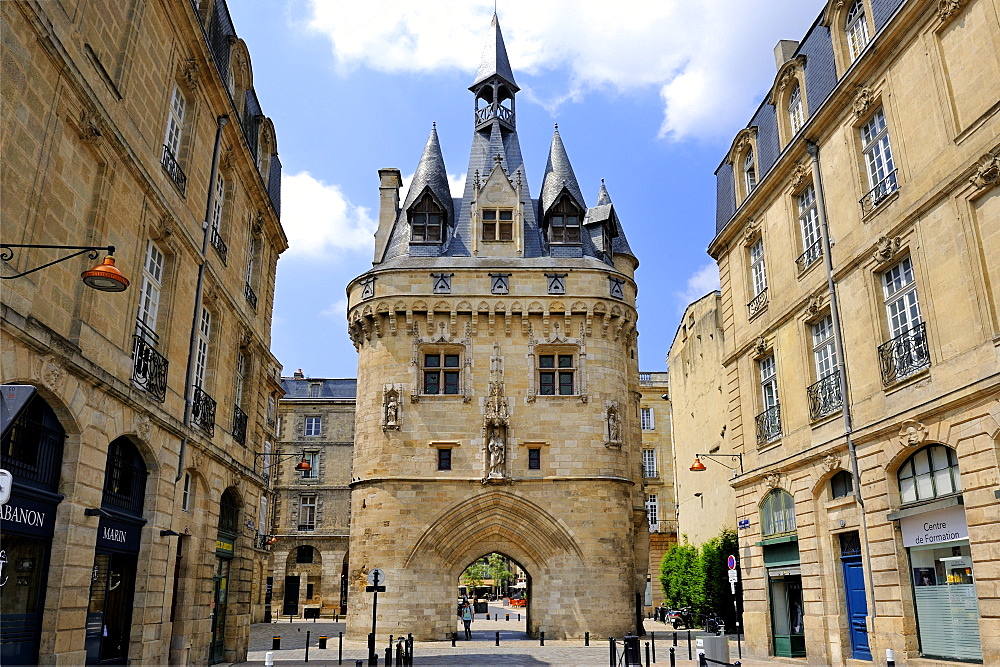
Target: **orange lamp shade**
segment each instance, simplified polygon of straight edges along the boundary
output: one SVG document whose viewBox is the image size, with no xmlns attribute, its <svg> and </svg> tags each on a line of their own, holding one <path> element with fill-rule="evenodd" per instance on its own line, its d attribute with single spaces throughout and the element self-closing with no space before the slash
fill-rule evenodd
<svg viewBox="0 0 1000 667">
<path fill-rule="evenodd" d="M 699 457 L 697 455 L 695 461 L 690 467 L 690 471 L 697 472 L 705 471 L 707 469 L 705 465 L 701 462 Z"/>
<path fill-rule="evenodd" d="M 114 292 L 120 292 L 126 290 L 130 282 L 115 265 L 114 256 L 108 255 L 101 264 L 97 265 L 90 270 L 82 273 L 81 277 L 86 285 L 99 291 Z"/>
<path fill-rule="evenodd" d="M 304 472 L 307 471 L 311 471 L 312 467 L 308 461 L 304 456 L 301 461 L 295 466 L 295 470 Z"/>
</svg>

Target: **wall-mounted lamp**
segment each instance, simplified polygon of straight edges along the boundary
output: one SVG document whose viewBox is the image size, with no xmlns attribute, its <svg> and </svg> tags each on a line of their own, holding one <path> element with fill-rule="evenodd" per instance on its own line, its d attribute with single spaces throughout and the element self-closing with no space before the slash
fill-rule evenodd
<svg viewBox="0 0 1000 667">
<path fill-rule="evenodd" d="M 707 470 L 707 467 L 699 460 L 703 457 L 711 460 L 718 458 L 728 457 L 733 460 L 738 461 L 739 466 L 738 468 L 739 474 L 743 474 L 743 465 L 742 460 L 743 456 L 740 452 L 739 454 L 697 454 L 694 462 L 689 469 L 693 472 L 701 472 Z M 719 464 L 734 471 L 734 475 L 737 468 L 721 463 Z"/>
<path fill-rule="evenodd" d="M 307 459 L 304 452 L 289 454 L 268 453 L 262 452 L 255 452 L 255 462 L 257 457 L 279 457 L 276 463 L 277 463 L 297 457 L 301 456 L 301 460 L 299 462 L 293 469 L 300 472 L 307 472 L 312 470 L 312 466 Z"/>
<path fill-rule="evenodd" d="M 169 529 L 165 529 L 160 531 L 160 536 L 163 537 L 177 536 L 181 536 L 181 534 L 175 531 Z"/>
<path fill-rule="evenodd" d="M 27 275 L 86 253 L 90 259 L 97 259 L 101 250 L 106 251 L 107 255 L 103 261 L 88 271 L 82 272 L 81 277 L 85 285 L 97 290 L 109 292 L 120 292 L 126 290 L 130 282 L 115 265 L 114 252 L 115 246 L 79 246 L 57 245 L 17 244 L 2 243 L 0 247 L 0 259 L 11 261 L 14 255 L 14 248 L 71 250 L 75 251 L 65 256 L 14 275 L 6 276 L 0 276 L 0 279 L 12 279 Z"/>
<path fill-rule="evenodd" d="M 113 516 L 111 514 L 102 508 L 86 508 L 83 513 L 87 516 L 94 516 L 102 518 L 110 518 Z"/>
</svg>

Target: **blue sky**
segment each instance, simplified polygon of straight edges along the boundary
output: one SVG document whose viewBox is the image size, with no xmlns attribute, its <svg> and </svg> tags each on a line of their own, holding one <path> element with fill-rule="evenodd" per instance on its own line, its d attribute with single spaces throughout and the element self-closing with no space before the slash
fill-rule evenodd
<svg viewBox="0 0 1000 667">
<path fill-rule="evenodd" d="M 772 84 L 776 71 L 772 50 L 779 39 L 801 39 L 822 9 L 824 0 L 623 0 L 613 3 L 585 0 L 499 0 L 497 11 L 517 85 L 517 126 L 531 192 L 537 198 L 554 124 L 558 126 L 588 205 L 594 204 L 603 177 L 634 252 L 638 255 L 640 369 L 660 371 L 685 305 L 719 285 L 715 264 L 704 251 L 714 234 L 715 192 L 713 172 Z M 466 89 L 473 82 L 495 3 L 466 0 L 401 1 L 393 0 L 228 0 L 233 22 L 251 52 L 254 85 L 265 113 L 274 121 L 283 169 L 282 220 L 291 245 L 279 261 L 271 348 L 289 375 L 299 367 L 311 377 L 354 377 L 358 358 L 346 334 L 345 287 L 349 280 L 370 268 L 378 200 L 378 168 L 397 167 L 408 180 L 435 121 L 454 191 L 464 182 L 473 128 L 473 95 Z"/>
</svg>

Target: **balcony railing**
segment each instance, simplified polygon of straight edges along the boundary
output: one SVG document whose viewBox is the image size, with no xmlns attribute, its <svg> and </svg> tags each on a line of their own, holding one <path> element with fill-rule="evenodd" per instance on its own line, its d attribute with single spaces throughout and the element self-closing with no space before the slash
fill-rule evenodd
<svg viewBox="0 0 1000 667">
<path fill-rule="evenodd" d="M 756 421 L 757 441 L 759 445 L 766 444 L 781 437 L 781 429 L 780 406 L 776 404 L 772 407 L 757 415 L 755 419 Z"/>
<path fill-rule="evenodd" d="M 314 531 L 315 529 L 315 524 L 299 524 L 298 526 L 298 530 L 301 531 Z"/>
<path fill-rule="evenodd" d="M 810 419 L 815 421 L 836 412 L 842 408 L 843 402 L 840 386 L 840 373 L 839 368 L 807 388 L 807 394 L 809 407 Z"/>
<path fill-rule="evenodd" d="M 822 257 L 823 251 L 821 241 L 818 240 L 811 245 L 796 259 L 796 263 L 799 273 L 803 272 L 816 261 Z"/>
<path fill-rule="evenodd" d="M 216 401 L 206 392 L 201 387 L 195 386 L 193 393 L 192 418 L 192 423 L 198 427 L 210 437 L 214 436 L 216 409 Z"/>
<path fill-rule="evenodd" d="M 930 366 L 929 350 L 926 335 L 926 323 L 921 323 L 878 347 L 878 354 L 880 361 L 883 384 L 887 386 L 897 381 L 910 376 Z"/>
<path fill-rule="evenodd" d="M 863 197 L 859 201 L 862 211 L 862 216 L 866 215 L 872 211 L 890 195 L 898 189 L 897 174 L 897 170 L 894 169 Z"/>
<path fill-rule="evenodd" d="M 223 263 L 223 264 L 227 264 L 228 248 L 220 235 L 217 227 L 213 227 L 211 231 L 211 235 L 210 237 L 212 246 L 216 251 Z"/>
<path fill-rule="evenodd" d="M 168 360 L 155 349 L 143 336 L 135 335 L 133 349 L 133 371 L 131 379 L 134 385 L 145 391 L 151 396 L 161 403 L 165 400 L 167 381 Z"/>
<path fill-rule="evenodd" d="M 238 406 L 234 406 L 234 410 L 232 432 L 233 439 L 241 444 L 245 444 L 246 438 L 248 419 L 248 415 Z"/>
<path fill-rule="evenodd" d="M 639 372 L 639 380 L 642 384 L 642 382 L 651 382 L 651 376 L 652 376 L 651 372 Z"/>
<path fill-rule="evenodd" d="M 254 291 L 251 287 L 249 283 L 245 283 L 245 297 L 248 304 L 255 310 L 257 309 L 257 305 L 258 301 L 257 296 Z"/>
<path fill-rule="evenodd" d="M 650 533 L 656 533 L 660 531 L 660 526 L 659 522 L 649 522 L 648 524 Z"/>
<path fill-rule="evenodd" d="M 498 105 L 489 105 L 475 111 L 475 123 L 478 125 L 494 118 L 504 121 L 513 125 L 515 116 L 514 111 L 505 107 Z"/>
<path fill-rule="evenodd" d="M 254 544 L 255 548 L 263 550 L 268 550 L 270 547 L 270 540 L 272 536 L 265 534 L 258 534 L 254 539 Z"/>
<path fill-rule="evenodd" d="M 143 508 L 145 487 L 148 473 L 144 467 L 136 465 L 130 457 L 125 457 L 112 452 L 107 460 L 108 475 L 102 497 L 102 507 L 110 508 L 132 516 L 141 516 Z"/>
<path fill-rule="evenodd" d="M 768 301 L 768 291 L 765 287 L 761 292 L 756 295 L 747 305 L 750 318 L 754 317 L 758 312 L 762 310 Z"/>
<path fill-rule="evenodd" d="M 176 159 L 176 157 L 168 145 L 164 145 L 161 160 L 161 164 L 181 193 L 184 194 L 186 187 L 186 182 L 187 178 Z"/>
</svg>

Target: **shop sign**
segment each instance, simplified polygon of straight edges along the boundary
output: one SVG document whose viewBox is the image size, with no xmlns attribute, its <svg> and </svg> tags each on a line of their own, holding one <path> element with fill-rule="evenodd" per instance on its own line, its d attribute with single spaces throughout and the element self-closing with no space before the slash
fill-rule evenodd
<svg viewBox="0 0 1000 667">
<path fill-rule="evenodd" d="M 233 556 L 235 552 L 234 544 L 234 540 L 220 535 L 215 544 L 216 552 L 218 555 L 229 556 Z"/>
<path fill-rule="evenodd" d="M 140 541 L 141 527 L 105 517 L 101 517 L 99 525 L 96 548 L 123 552 L 136 553 L 140 550 Z"/>
<path fill-rule="evenodd" d="M 925 546 L 968 539 L 968 529 L 963 505 L 958 505 L 916 515 L 900 518 L 900 525 L 904 546 L 908 547 Z"/>
<path fill-rule="evenodd" d="M 3 532 L 43 537 L 52 535 L 54 527 L 55 505 L 23 497 L 14 493 L 7 504 L 0 505 L 0 522 L 3 526 Z"/>
</svg>

